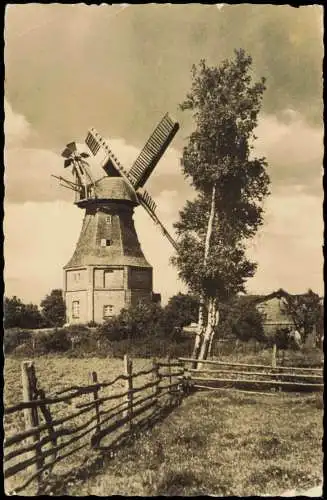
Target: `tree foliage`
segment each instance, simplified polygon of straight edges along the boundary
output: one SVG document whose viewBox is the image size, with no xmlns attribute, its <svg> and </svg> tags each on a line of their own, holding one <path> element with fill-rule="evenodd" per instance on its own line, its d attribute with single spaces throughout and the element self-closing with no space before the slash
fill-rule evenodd
<svg viewBox="0 0 327 500">
<path fill-rule="evenodd" d="M 184 326 L 196 320 L 197 314 L 198 300 L 194 296 L 179 293 L 169 299 L 168 303 L 163 309 L 159 304 L 153 303 L 140 303 L 127 309 L 122 309 L 118 315 L 107 320 L 104 324 L 99 326 L 97 330 L 97 336 L 102 336 L 111 341 L 126 339 L 144 339 L 150 337 L 156 337 L 175 338 L 176 329 L 180 329 Z"/>
<path fill-rule="evenodd" d="M 192 87 L 180 109 L 192 112 L 195 128 L 183 150 L 182 169 L 185 177 L 189 178 L 197 193 L 196 199 L 186 203 L 175 226 L 179 239 L 179 254 L 173 258 L 173 263 L 178 267 L 179 275 L 200 298 L 198 329 L 192 358 L 205 359 L 210 351 L 214 334 L 219 320 L 219 304 L 227 301 L 245 289 L 245 281 L 254 275 L 257 263 L 251 261 L 246 254 L 246 240 L 254 236 L 263 221 L 263 202 L 269 191 L 269 177 L 266 171 L 267 164 L 264 158 L 255 157 L 253 150 L 254 133 L 265 87 L 265 79 L 253 83 L 251 74 L 252 58 L 241 49 L 235 52 L 235 59 L 223 61 L 219 67 L 209 67 L 204 60 L 192 68 Z"/>
<path fill-rule="evenodd" d="M 161 322 L 163 330 L 168 334 L 172 333 L 175 329 L 180 329 L 185 326 L 197 321 L 197 315 L 199 304 L 198 298 L 189 294 L 178 293 L 169 299 L 168 303 L 163 310 L 163 316 Z"/>
<path fill-rule="evenodd" d="M 296 327 L 302 334 L 302 341 L 305 342 L 306 338 L 312 331 L 314 327 L 319 330 L 323 323 L 323 307 L 321 304 L 319 295 L 309 289 L 307 293 L 302 295 L 288 295 L 283 305 L 283 309 L 286 314 L 291 317 Z"/>
<path fill-rule="evenodd" d="M 251 72 L 252 59 L 243 50 L 235 51 L 235 59 L 225 61 L 218 67 L 209 67 L 203 59 L 197 67 L 193 66 L 191 91 L 181 105 L 181 109 L 192 112 L 195 126 L 183 151 L 182 168 L 185 177 L 189 179 L 197 192 L 196 198 L 192 201 L 188 201 L 180 213 L 179 220 L 175 225 L 179 239 L 179 254 L 172 259 L 179 271 L 179 275 L 189 286 L 194 293 L 204 293 L 206 297 L 214 297 L 221 301 L 225 301 L 244 289 L 245 280 L 255 274 L 256 264 L 247 258 L 245 243 L 247 239 L 253 237 L 259 227 L 263 222 L 263 200 L 268 195 L 269 177 L 266 171 L 266 160 L 253 155 L 254 130 L 256 126 L 265 87 L 265 79 L 253 83 Z M 206 236 L 212 203 L 212 194 L 214 193 L 214 217 L 208 257 L 204 262 Z"/>
<path fill-rule="evenodd" d="M 58 289 L 53 289 L 50 294 L 45 297 L 41 302 L 41 306 L 42 314 L 48 326 L 58 327 L 62 326 L 65 322 L 66 314 L 66 308 L 65 303 L 63 298 L 63 294 L 62 290 Z"/>
<path fill-rule="evenodd" d="M 219 329 L 225 337 L 234 336 L 243 341 L 254 339 L 262 342 L 265 338 L 263 326 L 263 319 L 262 315 L 255 306 L 247 297 L 240 296 L 231 300 L 229 304 L 223 304 L 221 307 L 221 321 L 219 327 Z"/>
<path fill-rule="evenodd" d="M 161 306 L 155 303 L 144 303 L 142 302 L 127 309 L 122 309 L 118 315 L 109 319 L 102 325 L 98 328 L 98 332 L 109 340 L 134 339 L 155 335 L 159 333 L 160 324 L 162 316 L 162 310 Z"/>
<path fill-rule="evenodd" d="M 4 329 L 13 328 L 25 328 L 32 329 L 39 328 L 43 326 L 43 319 L 41 314 L 37 306 L 31 303 L 29 304 L 24 304 L 16 295 L 10 298 L 6 297 L 4 299 Z"/>
</svg>

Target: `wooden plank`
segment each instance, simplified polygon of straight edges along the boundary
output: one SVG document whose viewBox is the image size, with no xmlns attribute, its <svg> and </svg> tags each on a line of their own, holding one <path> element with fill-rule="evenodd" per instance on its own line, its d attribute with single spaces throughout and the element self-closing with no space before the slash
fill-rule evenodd
<svg viewBox="0 0 327 500">
<path fill-rule="evenodd" d="M 132 429 L 133 411 L 133 365 L 132 361 L 126 353 L 124 356 L 124 374 L 126 377 L 126 386 L 125 386 L 127 394 L 126 399 L 126 409 L 124 412 L 124 416 L 126 416 L 128 420 L 129 431 Z"/>
<path fill-rule="evenodd" d="M 192 373 L 207 373 L 211 374 L 218 373 L 228 373 L 232 375 L 252 375 L 259 376 L 284 377 L 290 377 L 310 379 L 314 379 L 323 378 L 323 376 L 321 375 L 304 374 L 284 373 L 275 372 L 273 373 L 258 372 L 244 371 L 229 370 L 221 369 L 214 370 L 208 369 L 189 369 L 188 371 Z"/>
<path fill-rule="evenodd" d="M 39 472 L 43 473 L 45 471 L 51 468 L 56 464 L 73 454 L 89 445 L 89 443 L 88 442 L 72 450 L 67 453 L 56 458 L 55 462 L 50 462 L 43 466 L 42 468 Z M 40 473 L 36 473 L 31 476 L 21 485 L 17 487 L 11 492 L 9 494 L 15 495 L 26 488 L 37 476 Z"/>
<path fill-rule="evenodd" d="M 31 361 L 24 361 L 21 366 L 21 370 L 23 398 L 23 402 L 32 402 L 36 397 L 36 390 L 37 384 L 34 363 Z M 31 436 L 28 440 L 30 444 L 35 445 L 35 456 L 33 457 L 34 469 L 37 474 L 43 466 L 42 449 L 40 445 L 40 433 L 38 432 Z M 39 425 L 39 421 L 37 408 L 24 409 L 25 430 L 29 430 L 32 428 L 37 428 Z M 40 474 L 38 474 L 38 488 L 40 485 Z"/>
<path fill-rule="evenodd" d="M 224 383 L 244 383 L 255 384 L 283 386 L 287 385 L 290 386 L 303 386 L 315 388 L 323 388 L 324 384 L 305 383 L 301 382 L 288 382 L 284 381 L 264 380 L 251 380 L 247 379 L 241 380 L 233 379 L 224 379 L 216 378 L 212 379 L 206 378 L 197 377 L 190 379 L 195 382 L 198 381 L 202 382 L 205 381 L 209 383 L 221 382 Z"/>
<path fill-rule="evenodd" d="M 32 428 L 27 431 L 23 431 L 13 435 L 5 438 L 4 444 L 5 448 L 13 445 L 29 437 L 34 435 L 40 431 L 49 429 L 49 424 L 42 424 L 36 428 Z M 77 412 L 73 413 L 72 414 L 53 421 L 51 426 L 55 426 L 66 422 L 74 418 L 90 411 L 93 410 L 93 405 L 92 407 L 86 408 Z"/>
<path fill-rule="evenodd" d="M 134 408 L 137 406 L 138 406 L 143 403 L 154 398 L 156 396 L 152 393 L 148 395 L 147 396 L 136 399 L 134 399 L 134 404 L 133 402 Z"/>
<path fill-rule="evenodd" d="M 227 362 L 211 360 L 201 360 L 201 363 L 220 365 L 232 366 L 249 367 L 258 368 L 262 368 L 271 370 L 273 368 L 269 365 L 255 364 L 250 364 L 234 362 Z M 283 370 L 287 369 L 297 371 L 307 371 L 322 372 L 323 368 L 308 368 L 292 367 L 280 366 L 276 366 L 276 370 Z M 178 358 L 182 361 L 189 362 L 195 362 L 193 361 L 199 362 L 199 360 L 192 358 Z"/>
<path fill-rule="evenodd" d="M 50 409 L 45 405 L 40 405 L 39 409 L 40 409 L 48 426 L 47 430 L 53 447 L 57 446 L 57 440 L 55 432 L 54 427 L 53 421 Z M 45 398 L 45 394 L 44 390 L 40 389 L 38 391 L 38 396 L 41 400 Z M 55 451 L 53 457 L 54 459 L 56 456 Z"/>
<path fill-rule="evenodd" d="M 161 379 L 163 379 L 173 377 L 179 377 L 183 375 L 184 373 L 184 371 L 179 371 L 181 372 L 174 372 L 166 374 L 160 374 Z M 195 371 L 199 371 L 195 369 L 193 369 L 192 370 Z M 190 370 L 187 371 L 191 371 L 191 369 Z M 206 371 L 205 369 L 204 371 Z"/>
<path fill-rule="evenodd" d="M 276 368 L 277 349 L 276 343 L 273 344 L 272 353 L 272 359 L 271 364 L 272 368 Z"/>
<path fill-rule="evenodd" d="M 93 394 L 95 405 L 95 414 L 97 423 L 96 432 L 99 432 L 100 430 L 100 409 L 99 398 L 98 394 L 99 390 L 97 387 L 94 391 L 94 396 Z M 98 384 L 98 382 L 97 374 L 94 370 L 91 375 L 92 382 L 96 385 Z"/>
<path fill-rule="evenodd" d="M 53 451 L 57 452 L 75 442 L 79 440 L 88 434 L 95 429 L 97 424 L 95 424 L 86 431 L 59 445 L 54 448 L 48 450 L 44 450 L 40 455 L 43 459 L 49 456 L 53 455 Z M 26 460 L 12 466 L 4 470 L 4 476 L 6 479 L 14 475 L 32 465 L 36 463 L 37 459 L 35 456 L 31 458 Z M 78 428 L 77 431 L 90 425 L 94 421 L 93 417 L 92 419 Z M 56 464 L 57 458 L 51 462 Z"/>
<path fill-rule="evenodd" d="M 18 449 L 11 451 L 4 455 L 4 459 L 6 462 L 22 454 L 32 451 L 36 450 L 39 446 L 43 446 L 51 441 L 51 437 L 49 436 L 45 436 L 45 437 L 41 439 L 26 446 L 24 446 Z"/>
<path fill-rule="evenodd" d="M 151 367 L 151 368 L 147 370 L 143 370 L 138 372 L 134 372 L 133 374 L 133 378 L 135 378 L 141 376 L 147 375 L 153 373 L 153 367 Z"/>
<path fill-rule="evenodd" d="M 108 419 L 113 418 L 123 413 L 126 409 L 126 401 L 123 401 L 121 404 L 117 405 L 114 407 L 107 410 L 104 410 L 100 411 L 100 416 L 102 417 L 106 415 L 110 415 Z M 102 420 L 101 424 L 102 423 L 108 420 L 107 418 L 106 420 Z"/>
<path fill-rule="evenodd" d="M 95 388 L 100 389 L 108 387 L 116 383 L 117 381 L 125 379 L 125 375 L 119 375 L 114 379 L 110 381 L 106 382 L 106 381 L 100 383 L 84 386 L 70 386 L 59 391 L 54 392 L 53 394 L 54 396 L 58 396 L 67 392 L 72 391 L 76 391 L 77 395 L 74 394 L 68 397 L 77 397 L 81 395 L 82 394 L 92 393 L 95 389 Z M 84 392 L 79 392 L 81 391 L 86 391 Z"/>
<path fill-rule="evenodd" d="M 96 435 L 92 437 L 91 443 L 92 447 L 96 447 L 99 443 L 102 438 L 107 435 L 115 431 L 121 427 L 128 422 L 128 416 L 126 416 L 121 419 L 111 424 L 107 427 L 106 428 L 102 428 L 100 432 Z M 155 404 L 156 404 L 156 400 L 152 401 L 147 405 L 142 406 L 138 409 L 134 411 L 133 418 L 137 417 L 150 408 Z M 106 420 L 102 420 L 102 426 L 105 421 Z M 109 417 L 107 420 L 111 419 Z"/>
<path fill-rule="evenodd" d="M 159 394 L 160 390 L 159 386 L 160 382 L 159 366 L 156 358 L 153 358 L 152 364 L 153 368 L 153 379 L 154 395 L 156 396 Z"/>
<path fill-rule="evenodd" d="M 169 381 L 169 389 L 168 389 L 170 393 L 172 382 L 172 376 L 171 371 L 170 356 L 168 356 L 167 361 L 167 365 Z"/>
<path fill-rule="evenodd" d="M 8 454 L 4 456 L 5 460 L 9 461 L 11 459 L 29 451 L 31 451 L 35 450 L 38 446 L 42 446 L 50 442 L 52 442 L 52 437 L 48 435 L 41 439 L 41 440 L 34 443 L 25 447 L 20 448 L 12 451 L 8 453 Z M 55 435 L 56 439 L 59 437 L 70 435 L 72 434 L 71 429 L 63 428 L 56 431 L 55 430 Z M 81 429 L 75 429 L 77 430 L 75 431 L 79 430 Z M 55 452 L 54 455 L 55 457 Z"/>
<path fill-rule="evenodd" d="M 158 380 L 157 376 L 155 379 L 156 373 L 157 372 L 153 372 L 155 373 L 154 377 L 154 380 L 145 384 L 145 385 L 134 388 L 133 391 L 135 393 L 142 391 L 149 388 L 155 388 L 155 392 L 157 391 L 156 386 L 157 388 L 159 381 L 160 383 L 160 376 Z"/>
<path fill-rule="evenodd" d="M 126 391 L 119 393 L 104 397 L 99 397 L 97 401 L 98 404 L 101 404 L 107 401 L 111 401 L 122 398 L 125 398 L 127 394 L 127 391 Z M 81 408 L 90 407 L 90 406 L 94 407 L 95 403 L 93 400 L 92 402 L 84 403 L 83 403 L 76 405 L 77 408 Z"/>
<path fill-rule="evenodd" d="M 210 387 L 203 385 L 197 385 L 197 384 L 193 386 L 196 388 L 200 388 L 211 390 L 218 391 L 239 392 L 243 393 L 248 394 L 264 395 L 275 396 L 279 394 L 275 392 L 274 393 L 268 392 L 262 392 L 245 390 L 229 388 L 215 387 Z"/>
<path fill-rule="evenodd" d="M 182 368 L 182 366 L 183 366 L 181 362 L 179 363 L 174 363 L 170 361 L 166 361 L 168 362 L 158 362 L 159 367 L 175 367 Z"/>
</svg>

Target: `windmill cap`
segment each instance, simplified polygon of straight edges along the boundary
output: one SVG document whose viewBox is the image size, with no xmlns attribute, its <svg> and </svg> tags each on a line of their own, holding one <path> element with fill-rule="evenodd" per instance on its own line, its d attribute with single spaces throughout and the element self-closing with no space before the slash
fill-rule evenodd
<svg viewBox="0 0 327 500">
<path fill-rule="evenodd" d="M 127 183 L 123 178 L 119 177 L 109 177 L 107 176 L 95 182 L 95 189 L 97 200 L 120 200 L 125 202 L 129 202 L 135 205 L 139 204 L 136 193 Z"/>
</svg>

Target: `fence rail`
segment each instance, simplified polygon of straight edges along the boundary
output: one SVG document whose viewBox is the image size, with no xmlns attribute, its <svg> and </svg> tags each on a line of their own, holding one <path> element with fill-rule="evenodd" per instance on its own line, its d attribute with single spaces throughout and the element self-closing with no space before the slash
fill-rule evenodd
<svg viewBox="0 0 327 500">
<path fill-rule="evenodd" d="M 25 429 L 14 433 L 5 432 L 4 449 L 4 476 L 6 480 L 13 477 L 15 485 L 10 493 L 17 493 L 33 483 L 38 493 L 43 491 L 47 480 L 43 473 L 51 471 L 59 462 L 87 447 L 97 451 L 101 445 L 103 439 L 113 439 L 111 444 L 119 441 L 121 437 L 130 435 L 142 415 L 146 421 L 150 410 L 158 410 L 179 401 L 183 395 L 181 381 L 184 372 L 183 363 L 169 360 L 163 362 L 153 361 L 151 368 L 133 372 L 133 360 L 126 355 L 124 359 L 124 373 L 109 381 L 99 381 L 95 371 L 90 374 L 89 385 L 75 385 L 60 389 L 54 393 L 46 395 L 39 386 L 33 362 L 22 362 L 23 401 L 5 409 L 5 428 L 7 415 L 24 414 Z M 68 410 L 66 405 L 76 399 L 73 409 Z M 140 381 L 141 376 L 149 376 L 150 380 Z M 125 386 L 118 389 L 117 382 L 124 382 Z M 92 399 L 84 400 L 88 395 Z M 139 382 L 136 386 L 136 378 Z M 120 430 L 124 431 L 117 435 Z"/>
<path fill-rule="evenodd" d="M 254 389 L 266 394 L 268 390 L 291 391 L 301 392 L 304 391 L 319 391 L 323 390 L 323 369 L 275 366 L 273 358 L 272 366 L 266 365 L 227 362 L 216 360 L 203 360 L 199 361 L 193 358 L 179 358 L 179 361 L 184 363 L 184 377 L 186 377 L 191 387 L 195 389 L 239 390 L 243 392 Z M 198 367 L 193 369 L 195 362 Z M 190 364 L 190 369 L 186 366 Z"/>
</svg>

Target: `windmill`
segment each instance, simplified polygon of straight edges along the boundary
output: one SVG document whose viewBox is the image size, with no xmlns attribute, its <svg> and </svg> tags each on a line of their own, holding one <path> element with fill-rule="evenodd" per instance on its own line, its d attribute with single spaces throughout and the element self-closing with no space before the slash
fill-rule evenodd
<svg viewBox="0 0 327 500">
<path fill-rule="evenodd" d="M 135 229 L 133 218 L 134 208 L 141 205 L 176 250 L 176 243 L 156 214 L 156 204 L 144 187 L 159 161 L 179 129 L 179 124 L 166 114 L 153 131 L 131 168 L 127 171 L 112 151 L 106 140 L 93 128 L 88 131 L 85 142 L 94 159 L 103 169 L 105 175 L 96 180 L 87 160 L 89 153 L 79 152 L 75 142 L 68 143 L 62 154 L 65 168 L 72 166 L 73 182 L 62 177 L 55 176 L 63 186 L 75 191 L 75 204 L 85 210 L 82 228 L 73 256 L 64 268 L 64 289 L 68 323 L 100 322 L 119 313 L 121 309 L 142 301 L 158 300 L 158 294 L 154 294 L 152 288 L 152 268 L 143 255 Z"/>
</svg>

